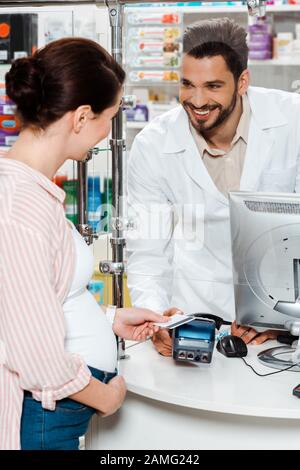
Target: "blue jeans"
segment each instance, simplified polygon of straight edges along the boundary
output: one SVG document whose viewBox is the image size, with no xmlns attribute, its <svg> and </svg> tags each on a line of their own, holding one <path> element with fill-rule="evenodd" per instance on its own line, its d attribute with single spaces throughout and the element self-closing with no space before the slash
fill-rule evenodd
<svg viewBox="0 0 300 470">
<path fill-rule="evenodd" d="M 79 437 L 83 435 L 87 432 L 89 422 L 96 410 L 68 398 L 63 399 L 56 402 L 56 408 L 52 411 L 42 408 L 41 403 L 33 399 L 31 392 L 25 392 L 24 397 L 21 424 L 21 450 L 78 450 L 79 446 Z M 117 374 L 106 372 L 90 367 L 92 376 L 104 383 L 108 383 Z"/>
</svg>

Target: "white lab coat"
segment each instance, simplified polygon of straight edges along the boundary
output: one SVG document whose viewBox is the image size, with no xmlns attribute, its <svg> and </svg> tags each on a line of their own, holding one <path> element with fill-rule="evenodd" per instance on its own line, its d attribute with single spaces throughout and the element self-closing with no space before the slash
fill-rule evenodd
<svg viewBox="0 0 300 470">
<path fill-rule="evenodd" d="M 150 308 L 161 312 L 173 305 L 188 313 L 197 312 L 213 313 L 230 320 L 235 316 L 232 276 L 231 248 L 228 200 L 215 186 L 204 165 L 190 131 L 187 116 L 183 108 L 179 106 L 152 121 L 136 138 L 133 144 L 128 169 L 128 201 L 133 215 L 133 205 L 140 204 L 144 206 L 136 212 L 158 213 L 157 204 L 163 204 L 163 235 L 154 239 L 141 233 L 141 220 L 137 217 L 136 231 L 128 231 L 127 249 L 128 253 L 128 284 L 133 305 Z M 260 88 L 250 87 L 248 93 L 251 110 L 251 117 L 247 149 L 240 187 L 241 190 L 284 192 L 300 192 L 300 98 L 298 94 Z M 176 233 L 184 204 L 197 225 L 196 236 L 192 237 L 192 224 L 188 222 L 183 238 Z"/>
</svg>

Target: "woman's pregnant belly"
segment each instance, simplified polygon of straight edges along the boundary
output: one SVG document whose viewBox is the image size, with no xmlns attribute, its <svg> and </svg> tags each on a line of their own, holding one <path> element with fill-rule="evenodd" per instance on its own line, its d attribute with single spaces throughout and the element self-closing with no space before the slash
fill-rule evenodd
<svg viewBox="0 0 300 470">
<path fill-rule="evenodd" d="M 90 366 L 102 370 L 109 372 L 114 372 L 117 364 L 117 348 L 116 339 L 111 326 L 101 308 L 96 301 L 91 293 L 86 288 L 84 292 L 75 297 L 68 299 L 63 305 L 66 327 L 65 350 L 69 352 L 79 354 L 84 361 Z"/>
</svg>

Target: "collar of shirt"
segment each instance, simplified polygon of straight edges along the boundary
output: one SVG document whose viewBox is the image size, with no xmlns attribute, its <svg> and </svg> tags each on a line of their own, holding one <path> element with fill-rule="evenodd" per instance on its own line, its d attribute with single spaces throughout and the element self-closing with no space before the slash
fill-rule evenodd
<svg viewBox="0 0 300 470">
<path fill-rule="evenodd" d="M 251 112 L 249 101 L 247 94 L 242 96 L 242 101 L 243 111 L 239 122 L 236 131 L 235 135 L 231 143 L 231 150 L 241 138 L 247 145 L 250 122 L 250 118 Z M 222 150 L 210 148 L 204 137 L 197 132 L 192 126 L 190 126 L 192 134 L 200 151 L 203 158 L 205 152 L 209 153 L 212 156 L 223 156 L 229 153 Z"/>
<path fill-rule="evenodd" d="M 57 199 L 63 204 L 65 197 L 65 192 L 43 174 L 24 163 L 13 159 L 7 158 L 4 156 L 0 156 L 0 177 L 5 174 L 8 175 L 16 175 L 22 177 L 27 180 L 32 180 Z"/>
</svg>

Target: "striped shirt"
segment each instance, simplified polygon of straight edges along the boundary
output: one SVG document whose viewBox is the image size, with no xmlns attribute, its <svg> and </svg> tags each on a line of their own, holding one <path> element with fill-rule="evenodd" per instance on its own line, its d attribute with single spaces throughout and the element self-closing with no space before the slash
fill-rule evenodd
<svg viewBox="0 0 300 470">
<path fill-rule="evenodd" d="M 64 347 L 65 329 L 62 305 L 71 285 L 74 268 L 74 259 L 72 235 L 64 214 L 63 204 L 65 193 L 41 173 L 20 162 L 8 158 L 0 157 L 0 358 L 0 449 L 20 449 L 20 422 L 22 410 L 23 390 L 31 391 L 35 399 L 41 401 L 43 407 L 50 410 L 55 409 L 55 402 L 81 390 L 89 383 L 91 373 L 87 366 L 78 355 L 65 352 Z"/>
</svg>

